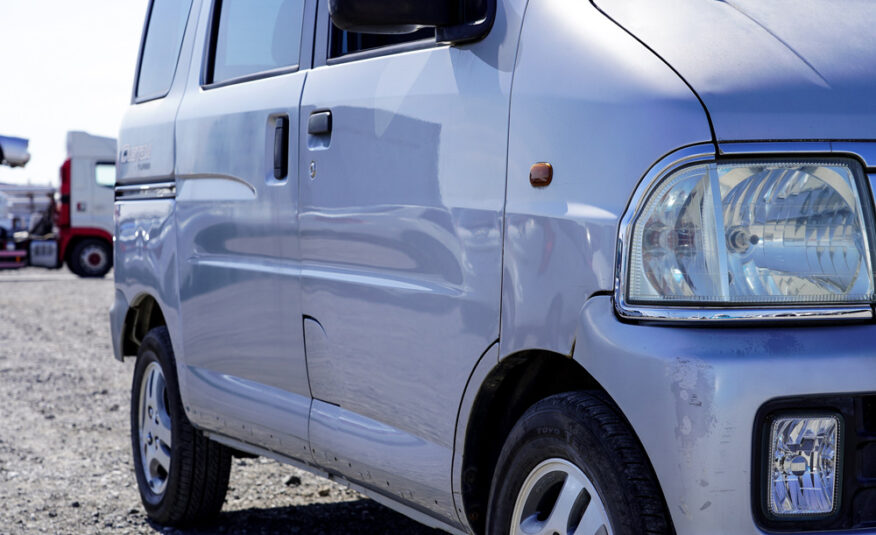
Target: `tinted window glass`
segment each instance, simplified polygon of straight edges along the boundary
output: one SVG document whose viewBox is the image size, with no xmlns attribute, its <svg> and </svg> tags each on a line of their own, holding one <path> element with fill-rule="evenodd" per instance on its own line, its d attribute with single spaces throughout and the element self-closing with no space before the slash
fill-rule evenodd
<svg viewBox="0 0 876 535">
<path fill-rule="evenodd" d="M 218 82 L 279 68 L 293 66 L 298 64 L 304 8 L 304 0 L 222 0 L 218 23 L 214 28 L 214 49 L 212 69 L 208 76 L 208 83 Z"/>
<path fill-rule="evenodd" d="M 423 28 L 415 32 L 407 34 L 374 34 L 343 31 L 332 24 L 331 35 L 330 57 L 333 58 L 356 52 L 373 49 L 390 45 L 435 38 L 435 28 Z"/>
<path fill-rule="evenodd" d="M 154 98 L 166 95 L 170 88 L 177 65 L 184 32 L 192 2 L 191 0 L 153 0 L 144 42 L 136 94 L 138 98 Z"/>
<path fill-rule="evenodd" d="M 108 187 L 114 187 L 116 180 L 116 168 L 114 163 L 97 163 L 95 166 L 95 180 L 98 185 Z"/>
</svg>

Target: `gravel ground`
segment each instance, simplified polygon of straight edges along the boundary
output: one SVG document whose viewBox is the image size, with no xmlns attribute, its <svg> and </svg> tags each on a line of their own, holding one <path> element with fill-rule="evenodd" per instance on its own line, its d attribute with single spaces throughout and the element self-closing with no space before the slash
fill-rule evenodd
<svg viewBox="0 0 876 535">
<path fill-rule="evenodd" d="M 112 358 L 107 312 L 114 292 L 111 275 L 101 280 L 78 279 L 66 270 L 52 271 L 30 268 L 16 271 L 0 271 L 0 481 L 0 534 L 35 533 L 208 533 L 261 534 L 288 533 L 336 535 L 347 534 L 438 534 L 348 489 L 308 473 L 265 458 L 234 460 L 229 491 L 219 523 L 210 528 L 198 530 L 173 530 L 149 523 L 139 501 L 130 454 L 129 423 L 129 397 L 133 360 L 119 363 Z"/>
</svg>

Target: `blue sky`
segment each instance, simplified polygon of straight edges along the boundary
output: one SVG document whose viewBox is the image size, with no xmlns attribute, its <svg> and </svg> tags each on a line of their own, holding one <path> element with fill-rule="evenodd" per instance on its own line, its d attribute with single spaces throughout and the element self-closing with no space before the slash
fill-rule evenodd
<svg viewBox="0 0 876 535">
<path fill-rule="evenodd" d="M 24 168 L 12 169 L 0 165 L 0 182 L 57 183 L 59 168 L 66 155 L 65 139 L 67 130 L 83 130 L 93 134 L 116 137 L 122 116 L 129 102 L 140 38 L 148 0 L 0 0 L 0 134 L 30 138 L 31 162 Z"/>
</svg>

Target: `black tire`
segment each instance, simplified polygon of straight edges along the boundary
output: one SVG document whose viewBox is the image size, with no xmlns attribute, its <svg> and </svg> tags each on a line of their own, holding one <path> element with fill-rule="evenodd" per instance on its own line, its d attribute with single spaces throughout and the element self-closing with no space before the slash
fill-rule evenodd
<svg viewBox="0 0 876 535">
<path fill-rule="evenodd" d="M 184 411 L 180 397 L 173 352 L 168 331 L 164 326 L 150 330 L 140 346 L 134 372 L 131 397 L 131 434 L 134 466 L 141 499 L 149 518 L 162 525 L 185 526 L 205 524 L 215 519 L 221 509 L 227 491 L 231 464 L 231 450 L 207 438 L 191 425 Z M 149 453 L 144 453 L 147 445 L 141 442 L 141 390 L 146 395 L 144 380 L 147 370 L 152 377 L 157 366 L 163 374 L 165 387 L 160 389 L 161 395 L 153 397 L 160 400 L 162 418 L 169 418 L 170 439 L 169 456 L 169 469 L 160 471 L 165 476 L 156 478 L 163 481 L 160 490 L 152 487 L 143 460 L 145 456 L 149 461 Z M 165 447 L 155 434 L 154 447 Z M 151 414 L 143 409 L 144 418 Z"/>
<path fill-rule="evenodd" d="M 68 260 L 68 266 L 73 273 L 81 277 L 90 278 L 99 278 L 105 276 L 112 266 L 112 246 L 103 239 L 89 238 L 80 241 L 73 247 Z"/>
<path fill-rule="evenodd" d="M 582 515 L 592 502 L 603 506 L 613 535 L 669 534 L 675 532 L 652 468 L 639 442 L 616 408 L 596 393 L 572 392 L 552 396 L 537 403 L 526 411 L 513 428 L 506 440 L 497 463 L 491 486 L 486 533 L 495 535 L 511 533 L 512 522 L 522 522 L 513 518 L 519 494 L 541 467 L 555 459 L 569 462 L 583 473 L 595 489 L 601 503 L 585 496 L 579 503 L 583 504 L 570 515 L 574 526 L 576 513 Z M 556 503 L 543 499 L 536 508 L 539 514 L 535 516 L 530 508 L 523 507 L 524 515 L 540 520 L 549 515 Z M 521 503 L 532 503 L 521 498 Z M 562 487 L 564 480 L 556 484 Z M 546 496 L 552 491 L 543 491 Z"/>
<path fill-rule="evenodd" d="M 72 249 L 70 253 L 67 257 L 66 263 L 69 270 L 74 274 L 80 277 L 83 276 L 79 270 L 79 264 L 73 262 Z"/>
</svg>

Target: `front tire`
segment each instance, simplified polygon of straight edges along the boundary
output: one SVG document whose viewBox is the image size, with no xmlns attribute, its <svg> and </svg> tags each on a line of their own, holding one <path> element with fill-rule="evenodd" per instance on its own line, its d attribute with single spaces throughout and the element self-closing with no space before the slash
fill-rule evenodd
<svg viewBox="0 0 876 535">
<path fill-rule="evenodd" d="M 509 434 L 498 460 L 491 488 L 487 525 L 489 534 L 536 535 L 574 534 L 579 535 L 617 535 L 668 534 L 673 532 L 670 519 L 652 469 L 637 439 L 614 406 L 590 392 L 573 392 L 552 396 L 537 403 L 525 412 Z"/>
<path fill-rule="evenodd" d="M 185 526 L 205 523 L 215 518 L 221 509 L 227 491 L 231 461 L 230 449 L 210 440 L 192 426 L 184 412 L 180 396 L 172 347 L 167 329 L 160 327 L 151 330 L 144 338 L 139 350 L 133 378 L 131 401 L 131 432 L 134 468 L 142 502 L 150 519 L 162 525 Z"/>
</svg>

